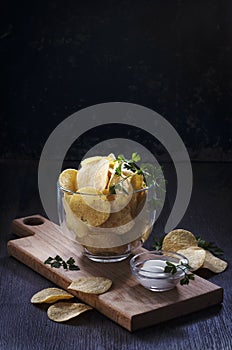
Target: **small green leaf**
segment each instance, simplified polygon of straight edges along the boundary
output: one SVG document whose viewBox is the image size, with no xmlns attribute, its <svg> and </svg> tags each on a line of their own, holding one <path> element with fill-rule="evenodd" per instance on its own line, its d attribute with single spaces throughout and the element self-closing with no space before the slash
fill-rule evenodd
<svg viewBox="0 0 232 350">
<path fill-rule="evenodd" d="M 181 285 L 188 285 L 189 283 L 189 279 L 185 276 L 180 282 Z"/>
<path fill-rule="evenodd" d="M 141 159 L 140 155 L 136 152 L 134 152 L 133 154 L 132 152 L 132 157 L 131 158 L 133 162 L 137 162 L 141 160 Z"/>
<path fill-rule="evenodd" d="M 62 263 L 62 265 L 64 269 L 68 269 L 67 263 L 63 260 Z"/>
<path fill-rule="evenodd" d="M 69 265 L 69 270 L 80 270 L 80 268 L 76 265 Z"/>
<path fill-rule="evenodd" d="M 164 270 L 165 273 L 171 273 L 172 271 L 172 267 L 168 266 L 166 266 Z"/>
<path fill-rule="evenodd" d="M 56 255 L 54 259 L 55 260 L 58 262 L 63 260 L 62 259 L 59 255 Z"/>
<path fill-rule="evenodd" d="M 69 265 L 73 265 L 75 262 L 76 261 L 72 258 L 74 257 L 71 257 L 65 262 Z"/>
<path fill-rule="evenodd" d="M 109 190 L 110 194 L 116 194 L 116 187 L 117 186 L 113 185 L 109 187 Z"/>
<path fill-rule="evenodd" d="M 158 250 L 162 250 L 162 245 L 164 238 L 164 236 L 160 238 L 159 237 L 157 241 L 154 241 L 153 249 L 154 247 L 154 249 L 160 251 Z"/>
<path fill-rule="evenodd" d="M 119 157 L 116 158 L 116 160 L 121 161 L 126 161 L 125 157 L 123 157 L 125 156 L 121 154 L 117 156 Z"/>
<path fill-rule="evenodd" d="M 51 264 L 51 263 L 54 259 L 51 257 L 47 258 L 44 262 L 44 264 Z"/>
<path fill-rule="evenodd" d="M 115 174 L 119 176 L 121 176 L 121 170 L 122 164 L 120 164 L 115 170 Z"/>
<path fill-rule="evenodd" d="M 51 263 L 51 267 L 58 268 L 60 268 L 61 264 L 60 262 L 55 261 Z"/>
<path fill-rule="evenodd" d="M 215 243 L 211 242 L 207 242 L 200 237 L 197 237 L 198 246 L 204 249 L 209 251 L 214 255 L 218 257 L 224 255 L 224 251 L 220 248 L 215 245 Z"/>
<path fill-rule="evenodd" d="M 188 278 L 192 280 L 195 280 L 195 275 L 193 274 L 188 274 Z"/>
</svg>

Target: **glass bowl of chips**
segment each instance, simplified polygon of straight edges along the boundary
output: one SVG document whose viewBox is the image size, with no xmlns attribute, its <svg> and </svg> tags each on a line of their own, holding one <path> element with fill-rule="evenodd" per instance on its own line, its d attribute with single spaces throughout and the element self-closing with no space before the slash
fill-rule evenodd
<svg viewBox="0 0 232 350">
<path fill-rule="evenodd" d="M 72 169 L 67 169 L 62 172 L 59 178 L 57 186 L 58 194 L 58 209 L 60 225 L 63 232 L 80 244 L 84 255 L 90 259 L 97 262 L 115 262 L 124 260 L 144 242 L 149 236 L 155 221 L 156 211 L 153 205 L 153 201 L 155 194 L 155 190 L 154 186 L 148 186 L 144 180 L 144 176 L 136 170 L 133 171 L 123 170 L 123 162 L 116 161 L 116 158 L 111 155 L 107 157 L 92 157 L 82 161 L 80 170 Z M 121 173 L 117 170 L 120 166 Z"/>
<path fill-rule="evenodd" d="M 141 285 L 150 290 L 158 292 L 167 291 L 174 288 L 184 277 L 188 270 L 186 266 L 188 266 L 188 260 L 184 255 L 178 254 L 174 252 L 160 251 L 146 251 L 136 255 L 130 260 L 130 264 L 132 273 Z M 174 273 L 164 271 L 167 266 L 170 270 L 170 263 L 176 267 L 176 272 Z"/>
</svg>

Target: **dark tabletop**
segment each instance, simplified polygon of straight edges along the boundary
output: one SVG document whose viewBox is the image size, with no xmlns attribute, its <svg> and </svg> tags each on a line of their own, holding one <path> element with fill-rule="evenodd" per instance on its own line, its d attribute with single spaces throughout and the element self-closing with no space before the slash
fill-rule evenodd
<svg viewBox="0 0 232 350">
<path fill-rule="evenodd" d="M 196 350 L 209 349 L 231 349 L 232 345 L 231 333 L 232 321 L 232 299 L 231 287 L 232 241 L 231 234 L 232 230 L 231 217 L 232 163 L 193 163 L 194 182 L 192 198 L 186 213 L 178 227 L 186 228 L 207 240 L 216 242 L 225 252 L 224 259 L 228 261 L 230 267 L 224 272 L 217 275 L 210 275 L 209 280 L 224 288 L 224 301 L 222 305 L 211 307 L 202 311 L 131 333 L 116 324 L 95 310 L 80 317 L 61 324 L 50 321 L 46 316 L 46 306 L 35 306 L 30 303 L 30 299 L 33 294 L 41 289 L 53 286 L 53 284 L 12 257 L 8 256 L 6 245 L 8 240 L 16 238 L 11 234 L 11 221 L 15 218 L 37 213 L 44 214 L 39 197 L 37 185 L 37 162 L 5 160 L 0 162 L 1 182 L 2 186 L 0 208 L 1 215 L 0 276 L 0 302 L 1 306 L 0 329 L 0 349 L 47 349 L 96 349 L 100 350 L 117 349 L 192 349 Z M 166 207 L 157 222 L 151 238 L 147 244 L 150 249 L 155 235 L 162 235 L 164 223 L 173 199 L 168 194 Z M 170 188 L 175 179 L 169 163 L 165 167 Z"/>
</svg>

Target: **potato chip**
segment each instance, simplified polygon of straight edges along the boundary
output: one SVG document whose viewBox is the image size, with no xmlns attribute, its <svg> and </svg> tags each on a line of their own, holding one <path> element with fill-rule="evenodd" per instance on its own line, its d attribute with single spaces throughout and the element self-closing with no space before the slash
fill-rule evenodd
<svg viewBox="0 0 232 350">
<path fill-rule="evenodd" d="M 58 300 L 66 299 L 70 299 L 74 297 L 73 295 L 61 289 L 57 288 L 47 288 L 40 291 L 33 295 L 31 299 L 31 303 L 52 303 L 57 301 Z"/>
<path fill-rule="evenodd" d="M 83 167 L 90 164 L 92 165 L 97 162 L 104 158 L 103 156 L 92 156 L 94 157 L 90 157 L 85 159 L 81 162 L 81 166 Z"/>
<path fill-rule="evenodd" d="M 187 248 L 192 246 L 196 246 L 197 248 L 198 244 L 197 241 L 194 235 L 190 232 L 186 230 L 182 229 L 177 229 L 168 233 L 164 238 L 162 246 L 162 250 L 167 251 L 172 251 L 176 252 L 181 249 Z"/>
<path fill-rule="evenodd" d="M 82 238 L 88 234 L 88 226 L 73 213 L 69 206 L 69 198 L 65 197 L 64 199 L 63 197 L 63 205 L 66 216 L 66 224 L 69 230 L 75 233 L 75 234 L 78 238 Z"/>
<path fill-rule="evenodd" d="M 206 251 L 206 257 L 204 263 L 202 267 L 210 270 L 215 273 L 219 273 L 224 271 L 227 267 L 228 263 L 223 260 L 218 258 L 211 253 L 212 252 Z"/>
<path fill-rule="evenodd" d="M 59 178 L 59 182 L 60 186 L 64 188 L 65 189 L 69 190 L 73 192 L 76 192 L 77 190 L 77 177 L 78 171 L 75 169 L 66 169 L 60 174 Z"/>
<path fill-rule="evenodd" d="M 83 160 L 82 159 L 81 165 L 82 167 L 87 165 L 91 163 L 93 166 L 93 163 L 97 162 L 103 159 L 106 159 L 110 161 L 111 162 L 115 160 L 116 160 L 115 154 L 111 153 L 109 155 L 105 157 L 106 156 L 94 156 L 87 158 Z"/>
<path fill-rule="evenodd" d="M 93 308 L 85 304 L 79 303 L 75 303 L 59 302 L 54 305 L 50 306 L 47 311 L 48 318 L 56 322 L 63 322 L 71 319 L 79 315 L 84 312 L 92 309 Z"/>
<path fill-rule="evenodd" d="M 115 161 L 116 159 L 115 155 L 112 153 L 110 153 L 106 158 L 110 161 Z"/>
<path fill-rule="evenodd" d="M 92 226 L 99 226 L 105 222 L 109 218 L 110 214 L 110 204 L 105 198 L 105 196 L 99 195 L 94 189 L 90 187 L 81 188 L 77 191 L 82 194 L 73 194 L 69 201 L 69 205 L 74 214 L 80 219 L 88 224 Z"/>
<path fill-rule="evenodd" d="M 139 190 L 143 188 L 143 175 L 135 174 L 134 174 L 131 179 L 131 183 L 134 189 L 135 190 Z"/>
<path fill-rule="evenodd" d="M 206 254 L 205 250 L 199 247 L 192 246 L 194 247 L 192 247 L 187 248 L 178 250 L 177 253 L 184 255 L 188 260 L 191 267 L 191 271 L 194 271 L 200 268 L 203 264 L 205 260 Z"/>
<path fill-rule="evenodd" d="M 69 284 L 68 289 L 70 289 L 86 293 L 95 294 L 102 294 L 108 291 L 112 284 L 112 280 L 102 277 L 81 277 Z"/>
<path fill-rule="evenodd" d="M 101 192 L 105 189 L 108 181 L 109 160 L 105 159 L 107 158 L 103 158 L 99 160 L 98 161 L 87 164 L 81 168 L 78 172 L 77 180 L 79 189 L 80 188 L 87 187 L 91 187 Z"/>
<path fill-rule="evenodd" d="M 131 206 L 127 205 L 122 210 L 114 212 L 111 213 L 107 221 L 106 221 L 100 226 L 106 228 L 111 228 L 115 227 L 115 228 L 128 224 L 129 222 L 131 227 L 132 227 L 134 223 L 131 214 L 130 207 Z"/>
</svg>

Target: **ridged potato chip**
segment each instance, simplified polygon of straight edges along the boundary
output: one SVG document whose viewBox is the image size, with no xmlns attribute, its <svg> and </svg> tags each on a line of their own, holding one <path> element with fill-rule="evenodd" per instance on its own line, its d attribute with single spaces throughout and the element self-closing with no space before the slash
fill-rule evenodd
<svg viewBox="0 0 232 350">
<path fill-rule="evenodd" d="M 186 230 L 182 229 L 177 229 L 168 233 L 165 237 L 163 241 L 162 248 L 162 250 L 167 251 L 171 251 L 176 252 L 181 249 L 187 248 L 192 246 L 196 246 L 197 248 L 198 244 L 197 241 L 194 235 L 190 232 Z"/>
<path fill-rule="evenodd" d="M 131 215 L 130 206 L 126 205 L 128 206 L 123 207 L 123 209 L 119 211 L 113 212 L 112 212 L 107 220 L 100 226 L 103 228 L 111 228 L 115 227 L 116 228 L 127 224 L 130 223 L 131 227 L 133 226 L 134 222 Z"/>
<path fill-rule="evenodd" d="M 68 289 L 73 289 L 71 290 L 79 291 L 84 293 L 97 294 L 102 294 L 109 290 L 112 284 L 112 282 L 110 279 L 102 277 L 81 277 L 71 283 L 68 287 Z"/>
<path fill-rule="evenodd" d="M 63 198 L 63 204 L 66 215 L 66 223 L 69 230 L 75 233 L 75 234 L 78 238 L 82 238 L 88 234 L 88 226 L 73 213 L 69 206 L 69 197 L 66 196 L 66 197 Z"/>
<path fill-rule="evenodd" d="M 188 260 L 191 267 L 191 271 L 195 271 L 200 268 L 201 268 L 204 263 L 206 255 L 206 251 L 203 249 L 199 247 L 195 247 L 194 246 L 178 250 L 177 253 L 184 255 Z"/>
<path fill-rule="evenodd" d="M 77 217 L 91 226 L 99 226 L 105 222 L 109 218 L 110 214 L 110 203 L 105 198 L 105 197 L 97 193 L 94 189 L 90 187 L 81 188 L 77 191 L 82 194 L 73 194 L 69 200 L 69 204 L 70 208 Z"/>
<path fill-rule="evenodd" d="M 63 322 L 71 319 L 78 316 L 79 315 L 84 312 L 92 309 L 93 308 L 85 304 L 79 303 L 75 303 L 59 302 L 49 307 L 47 311 L 48 318 L 56 322 Z"/>
<path fill-rule="evenodd" d="M 212 252 L 206 251 L 206 257 L 204 263 L 202 267 L 210 270 L 215 273 L 220 273 L 224 271 L 227 267 L 228 263 L 223 260 L 218 258 L 211 253 Z"/>
<path fill-rule="evenodd" d="M 78 171 L 75 169 L 66 169 L 60 174 L 59 178 L 59 182 L 60 186 L 67 190 L 69 190 L 73 192 L 76 192 L 77 190 L 77 177 Z"/>
<path fill-rule="evenodd" d="M 73 295 L 59 288 L 47 288 L 40 291 L 33 295 L 31 299 L 31 303 L 52 303 L 57 301 L 58 300 L 66 299 L 70 299 L 74 297 Z"/>
</svg>

